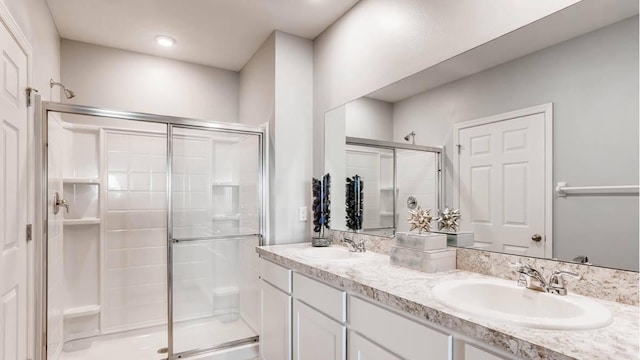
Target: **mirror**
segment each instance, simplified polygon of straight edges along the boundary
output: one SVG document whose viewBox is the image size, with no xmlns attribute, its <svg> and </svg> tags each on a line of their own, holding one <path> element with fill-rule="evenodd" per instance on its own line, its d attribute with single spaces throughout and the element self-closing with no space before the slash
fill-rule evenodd
<svg viewBox="0 0 640 360">
<path fill-rule="evenodd" d="M 435 210 L 447 207 L 461 210 L 460 231 L 474 233 L 473 247 L 491 251 L 588 263 L 595 265 L 638 271 L 639 232 L 638 187 L 639 159 L 638 114 L 638 5 L 636 1 L 625 0 L 601 6 L 598 2 L 584 1 L 559 12 L 325 113 L 325 170 L 335 176 L 335 189 L 343 188 L 347 176 L 361 175 L 364 181 L 363 227 L 361 232 L 389 236 L 407 226 L 407 198 L 415 192 L 419 206 Z M 401 165 L 400 146 L 412 144 L 412 131 L 417 146 L 445 149 L 440 160 L 434 153 L 420 152 L 426 158 L 412 159 Z M 362 139 L 395 145 L 395 173 L 384 160 L 392 154 L 368 147 Z M 348 230 L 343 220 L 343 199 L 333 197 L 333 229 Z M 390 175 L 396 177 L 391 194 L 395 201 L 384 198 Z M 356 167 L 365 157 L 378 173 Z M 435 186 L 436 181 L 415 184 L 416 179 L 429 179 L 442 177 L 442 184 Z M 393 207 L 390 221 L 381 216 L 389 211 Z M 413 183 L 415 188 L 403 188 L 402 182 Z M 368 154 L 358 161 L 353 153 Z M 359 138 L 354 145 L 349 138 Z"/>
</svg>

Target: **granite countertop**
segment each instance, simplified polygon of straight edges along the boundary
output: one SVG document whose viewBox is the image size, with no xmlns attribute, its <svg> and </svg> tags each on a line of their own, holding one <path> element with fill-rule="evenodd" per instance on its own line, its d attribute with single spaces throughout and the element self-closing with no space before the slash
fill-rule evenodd
<svg viewBox="0 0 640 360">
<path fill-rule="evenodd" d="M 304 274 L 317 278 L 325 282 L 376 301 L 419 318 L 441 325 L 455 332 L 480 340 L 488 345 L 496 347 L 518 356 L 529 359 L 617 359 L 640 359 L 639 321 L 639 307 L 604 300 L 592 299 L 608 307 L 614 317 L 614 323 L 607 327 L 595 330 L 562 331 L 525 328 L 470 316 L 445 306 L 432 297 L 431 291 L 434 286 L 442 282 L 457 279 L 496 279 L 489 276 L 461 270 L 430 274 L 391 265 L 388 255 L 368 252 L 366 256 L 353 262 L 308 260 L 295 256 L 297 252 L 311 247 L 309 243 L 302 244 L 280 245 L 258 247 L 257 251 L 262 257 Z"/>
</svg>

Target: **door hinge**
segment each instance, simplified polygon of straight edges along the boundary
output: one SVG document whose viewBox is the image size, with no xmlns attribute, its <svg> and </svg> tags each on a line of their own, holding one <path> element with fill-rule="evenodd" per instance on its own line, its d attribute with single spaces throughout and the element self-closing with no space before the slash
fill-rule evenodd
<svg viewBox="0 0 640 360">
<path fill-rule="evenodd" d="M 27 87 L 26 90 L 26 97 L 27 107 L 30 107 L 32 104 L 32 96 L 34 92 L 38 94 L 38 90 L 34 88 L 30 87 Z"/>
<path fill-rule="evenodd" d="M 26 227 L 26 240 L 28 241 L 32 241 L 32 224 L 27 224 Z"/>
<path fill-rule="evenodd" d="M 457 148 L 458 154 L 462 153 L 461 152 L 462 146 L 461 144 L 457 144 L 456 146 Z"/>
</svg>

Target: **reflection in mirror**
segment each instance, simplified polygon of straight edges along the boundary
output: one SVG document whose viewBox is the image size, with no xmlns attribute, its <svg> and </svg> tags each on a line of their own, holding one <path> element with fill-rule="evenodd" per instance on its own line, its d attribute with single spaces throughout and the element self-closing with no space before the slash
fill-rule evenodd
<svg viewBox="0 0 640 360">
<path fill-rule="evenodd" d="M 364 193 L 363 188 L 363 181 L 361 175 L 355 175 L 346 178 L 345 191 L 346 200 L 345 204 L 346 208 L 346 227 L 350 230 L 356 232 L 362 229 L 363 225 L 363 207 L 364 203 L 363 198 Z"/>
<path fill-rule="evenodd" d="M 409 216 L 410 205 L 415 198 L 416 205 L 426 210 L 430 209 L 432 215 L 437 213 L 440 193 L 438 189 L 439 185 L 438 172 L 438 153 L 403 149 L 396 149 L 397 167 L 397 186 L 396 190 L 398 195 L 396 208 L 398 209 L 397 213 L 399 218 L 396 227 L 396 231 L 401 232 L 409 232 L 409 222 L 406 220 Z"/>
<path fill-rule="evenodd" d="M 437 212 L 441 198 L 439 187 L 441 186 L 440 167 L 441 148 L 406 144 L 350 137 L 344 137 L 344 144 L 327 135 L 328 142 L 325 159 L 326 169 L 333 174 L 335 179 L 345 179 L 345 194 L 337 192 L 332 195 L 332 210 L 336 217 L 331 228 L 338 230 L 354 231 L 379 236 L 393 236 L 396 231 L 408 231 L 409 225 L 405 220 L 408 216 L 408 211 L 418 206 Z M 356 178 L 362 182 L 361 198 L 352 190 Z M 356 210 L 362 212 L 362 222 L 355 221 L 353 217 L 355 212 L 350 210 L 351 205 L 356 205 Z M 361 210 L 356 204 L 362 203 Z M 328 124 L 329 129 L 336 124 Z M 346 218 L 346 223 L 340 219 Z M 345 207 L 340 207 L 343 202 Z"/>
<path fill-rule="evenodd" d="M 441 159 L 445 191 L 427 184 L 415 185 L 432 177 L 429 165 L 438 159 L 405 160 L 396 152 L 396 229 L 406 227 L 407 198 L 414 195 L 423 208 L 438 208 L 439 203 L 461 211 L 461 230 L 474 232 L 474 247 L 492 251 L 573 261 L 587 260 L 590 264 L 638 271 L 639 220 L 638 201 L 639 146 L 638 131 L 638 2 L 622 0 L 604 6 L 584 1 L 488 43 L 325 113 L 325 170 L 344 168 L 345 137 L 349 136 L 407 144 L 406 135 L 415 132 L 415 144 L 447 148 Z M 556 192 L 557 183 L 579 188 L 572 192 Z M 398 182 L 406 180 L 417 187 L 410 191 Z M 588 191 L 579 191 L 581 187 L 592 188 Z M 622 190 L 610 186 L 626 186 Z"/>
<path fill-rule="evenodd" d="M 337 229 L 362 230 L 367 233 L 386 234 L 392 233 L 394 224 L 393 219 L 393 150 L 356 145 L 346 145 L 345 152 L 346 198 L 345 204 L 347 211 L 346 217 L 347 221 L 346 227 L 339 222 L 333 226 Z M 362 219 L 359 227 L 349 226 L 349 219 L 353 219 L 359 207 L 362 202 Z M 357 191 L 358 180 L 363 184 L 361 190 Z M 354 208 L 353 215 L 349 216 L 348 208 Z M 358 201 L 359 193 L 362 193 L 362 198 Z M 351 221 L 352 225 L 359 222 Z M 352 199 L 348 194 L 354 194 Z"/>
</svg>

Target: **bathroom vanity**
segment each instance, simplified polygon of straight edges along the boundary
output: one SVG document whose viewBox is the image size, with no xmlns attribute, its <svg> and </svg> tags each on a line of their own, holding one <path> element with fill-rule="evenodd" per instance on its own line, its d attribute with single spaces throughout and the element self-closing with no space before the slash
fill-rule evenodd
<svg viewBox="0 0 640 360">
<path fill-rule="evenodd" d="M 458 270 L 441 273 L 429 274 L 390 265 L 389 256 L 371 251 L 361 254 L 351 253 L 334 246 L 330 252 L 322 253 L 306 244 L 259 247 L 261 288 L 261 358 L 266 360 L 359 359 L 431 359 L 454 360 L 543 359 L 638 359 L 638 306 L 579 296 L 609 311 L 613 318 L 612 324 L 589 330 L 542 329 L 528 326 L 518 326 L 456 310 L 435 299 L 432 289 L 441 284 L 462 280 L 491 281 L 515 286 L 515 282 L 468 271 Z"/>
</svg>

